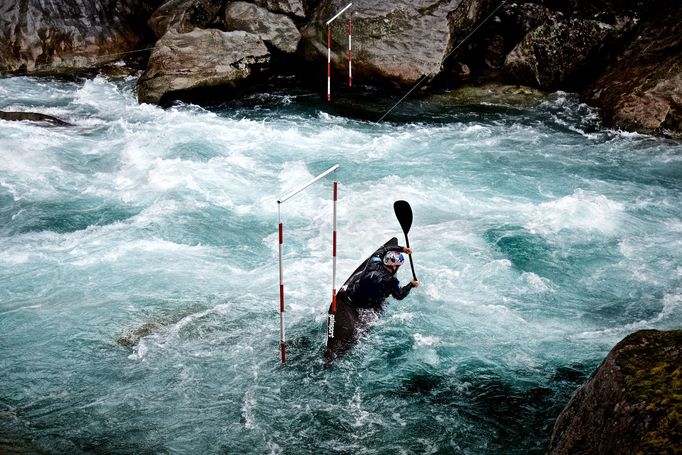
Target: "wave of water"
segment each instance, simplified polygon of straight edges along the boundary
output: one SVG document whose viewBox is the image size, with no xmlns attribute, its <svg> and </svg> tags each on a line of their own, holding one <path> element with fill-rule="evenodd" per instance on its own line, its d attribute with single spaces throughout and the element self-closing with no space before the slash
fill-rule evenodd
<svg viewBox="0 0 682 455">
<path fill-rule="evenodd" d="M 593 112 L 570 94 L 558 93 L 527 110 L 492 107 L 445 113 L 446 121 L 377 124 L 339 117 L 311 109 L 295 96 L 259 95 L 275 107 L 205 109 L 183 103 L 166 110 L 135 103 L 133 79 L 115 82 L 100 78 L 71 82 L 22 78 L 0 79 L 0 109 L 44 111 L 77 125 L 71 128 L 47 128 L 30 124 L 0 121 L 0 403 L 0 451 L 36 452 L 347 453 L 544 453 L 555 415 L 618 339 L 637 329 L 679 327 L 682 314 L 682 145 L 662 139 L 601 129 Z M 365 339 L 329 370 L 322 368 L 326 308 L 331 288 L 331 184 L 328 178 L 283 204 L 288 365 L 278 363 L 277 196 L 325 170 L 339 162 L 338 281 L 342 281 L 370 251 L 401 230 L 392 213 L 393 200 L 410 200 L 415 219 L 410 235 L 417 273 L 423 284 L 402 302 L 393 302 Z"/>
</svg>

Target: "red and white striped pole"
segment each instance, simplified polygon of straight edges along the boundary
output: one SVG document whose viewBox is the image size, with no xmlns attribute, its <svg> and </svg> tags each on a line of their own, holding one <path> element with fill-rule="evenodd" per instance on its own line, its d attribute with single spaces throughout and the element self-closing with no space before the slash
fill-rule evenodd
<svg viewBox="0 0 682 455">
<path fill-rule="evenodd" d="M 353 5 L 350 2 L 349 4 L 339 11 L 339 12 L 326 22 L 327 30 L 327 47 L 328 51 L 327 74 L 327 97 L 328 101 L 331 101 L 331 38 L 331 33 L 330 24 L 348 9 Z"/>
<path fill-rule="evenodd" d="M 327 43 L 328 51 L 327 74 L 327 101 L 331 101 L 331 72 L 331 31 L 329 25 L 327 27 Z"/>
<path fill-rule="evenodd" d="M 281 203 L 279 200 L 278 205 L 279 251 L 279 283 L 280 305 L 280 336 L 281 342 L 280 346 L 281 354 L 281 362 L 286 364 L 286 344 L 285 337 L 284 314 L 284 295 L 283 272 L 283 225 L 281 221 L 281 213 L 280 209 Z"/>
<path fill-rule="evenodd" d="M 332 298 L 331 311 L 328 316 L 327 335 L 327 340 L 334 337 L 335 317 L 337 309 L 336 292 L 336 288 L 335 284 L 336 280 L 337 236 L 336 216 L 337 212 L 337 187 L 336 174 L 335 176 L 333 186 L 333 222 L 332 245 Z"/>
<path fill-rule="evenodd" d="M 348 40 L 348 83 L 349 87 L 352 87 L 352 19 L 349 19 Z"/>
<path fill-rule="evenodd" d="M 333 184 L 333 220 L 332 251 L 333 256 L 332 271 L 332 289 L 333 293 L 332 300 L 332 312 L 336 314 L 336 289 L 335 285 L 336 273 L 337 249 L 337 227 L 336 223 L 337 217 L 337 182 L 335 177 Z"/>
<path fill-rule="evenodd" d="M 286 363 L 286 346 L 284 320 L 284 294 L 283 271 L 283 225 L 281 221 L 281 204 L 332 172 L 335 172 L 339 165 L 337 164 L 327 170 L 303 185 L 291 191 L 277 201 L 278 205 L 278 220 L 279 242 L 279 266 L 280 310 L 280 337 L 281 359 L 282 363 Z M 336 249 L 335 245 L 336 233 L 336 178 L 334 184 L 334 226 L 333 243 L 334 241 L 333 253 L 334 257 L 333 262 L 333 280 L 335 284 L 336 262 Z"/>
</svg>

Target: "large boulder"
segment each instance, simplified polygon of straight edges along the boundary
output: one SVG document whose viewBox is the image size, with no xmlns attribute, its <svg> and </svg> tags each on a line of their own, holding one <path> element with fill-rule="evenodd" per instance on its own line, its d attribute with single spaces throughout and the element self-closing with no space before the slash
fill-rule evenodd
<svg viewBox="0 0 682 455">
<path fill-rule="evenodd" d="M 195 28 L 209 28 L 219 20 L 219 13 L 223 3 L 223 0 L 169 0 L 162 4 L 151 16 L 148 22 L 149 25 L 154 32 L 157 38 L 161 38 L 168 30 L 172 29 L 180 33 L 184 33 L 189 32 Z"/>
<path fill-rule="evenodd" d="M 678 6 L 661 10 L 662 14 L 644 23 L 638 31 L 637 36 L 615 62 L 592 84 L 582 93 L 586 101 L 599 107 L 606 125 L 626 130 L 651 133 L 668 131 L 678 135 L 682 134 L 682 8 Z"/>
<path fill-rule="evenodd" d="M 506 56 L 503 69 L 513 81 L 546 90 L 552 90 L 579 86 L 591 75 L 595 75 L 595 68 L 600 68 L 599 59 L 603 57 L 608 45 L 624 35 L 626 28 L 624 24 L 616 26 L 594 20 L 574 18 L 569 19 L 557 14 L 526 34 L 519 44 Z"/>
<path fill-rule="evenodd" d="M 87 2 L 76 0 L 46 1 L 37 0 L 0 1 L 0 73 L 57 74 L 69 74 L 117 60 L 127 53 L 143 46 L 149 33 L 145 23 L 149 15 L 159 2 L 155 0 L 94 0 Z"/>
<path fill-rule="evenodd" d="M 273 13 L 252 3 L 238 1 L 229 4 L 225 9 L 224 22 L 227 31 L 242 30 L 256 35 L 263 40 L 266 44 L 283 53 L 295 53 L 301 36 L 292 19 L 285 15 Z"/>
<path fill-rule="evenodd" d="M 447 16 L 460 4 L 461 0 L 422 0 L 416 1 L 398 0 L 391 2 L 368 0 L 354 6 L 331 25 L 332 42 L 332 64 L 339 70 L 347 69 L 348 53 L 348 18 L 353 17 L 353 51 L 352 60 L 354 77 L 375 82 L 386 82 L 398 85 L 412 84 L 424 76 L 431 78 L 440 73 L 450 40 L 450 29 Z M 302 29 L 305 58 L 310 61 L 326 60 L 327 50 L 327 30 L 325 23 L 347 4 L 347 0 L 333 0 L 328 2 L 323 2 L 314 9 L 309 25 Z"/>
<path fill-rule="evenodd" d="M 258 72 L 269 63 L 270 55 L 262 40 L 255 35 L 242 31 L 225 32 L 215 29 L 196 29 L 188 33 L 179 33 L 171 29 L 158 41 L 150 57 L 147 69 L 140 78 L 138 84 L 138 98 L 140 102 L 164 104 L 185 94 L 189 91 L 210 87 L 234 88 Z"/>
<path fill-rule="evenodd" d="M 552 455 L 607 454 L 614 455 L 680 453 L 682 445 L 682 330 L 664 332 L 653 330 L 643 330 L 628 336 L 615 346 L 585 385 L 578 389 L 555 423 L 548 453 Z"/>
</svg>

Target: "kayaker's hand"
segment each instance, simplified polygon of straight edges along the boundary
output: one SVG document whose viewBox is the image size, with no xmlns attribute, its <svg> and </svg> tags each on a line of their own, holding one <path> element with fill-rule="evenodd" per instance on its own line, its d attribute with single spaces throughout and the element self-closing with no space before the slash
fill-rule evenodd
<svg viewBox="0 0 682 455">
<path fill-rule="evenodd" d="M 403 247 L 403 252 L 408 253 L 406 254 L 411 254 L 413 250 L 411 248 L 407 247 Z"/>
<path fill-rule="evenodd" d="M 414 279 L 409 282 L 413 285 L 412 286 L 416 288 L 420 286 L 420 284 L 419 280 Z"/>
</svg>

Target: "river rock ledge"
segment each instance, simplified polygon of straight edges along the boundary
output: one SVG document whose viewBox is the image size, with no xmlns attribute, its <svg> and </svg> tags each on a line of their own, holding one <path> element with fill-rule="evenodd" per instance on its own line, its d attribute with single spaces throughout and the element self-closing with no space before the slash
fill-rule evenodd
<svg viewBox="0 0 682 455">
<path fill-rule="evenodd" d="M 682 454 L 682 330 L 667 331 L 641 330 L 628 336 L 616 345 L 586 383 L 578 389 L 555 423 L 549 447 L 548 454 Z"/>
</svg>

